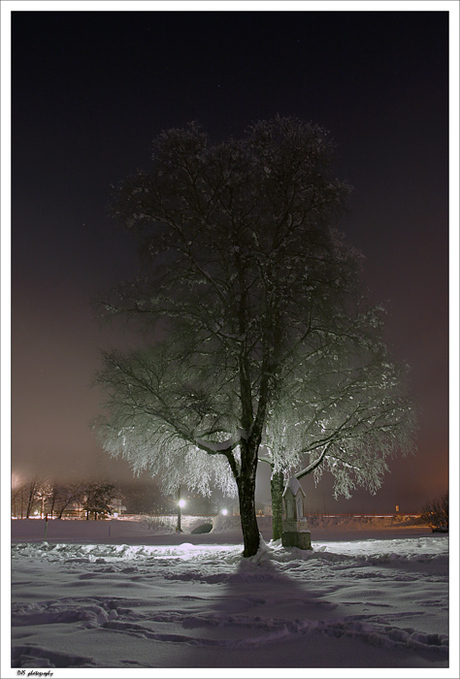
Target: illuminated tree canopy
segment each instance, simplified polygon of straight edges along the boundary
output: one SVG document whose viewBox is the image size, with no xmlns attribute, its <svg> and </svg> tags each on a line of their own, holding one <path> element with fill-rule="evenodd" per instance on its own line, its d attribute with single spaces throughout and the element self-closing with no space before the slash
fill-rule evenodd
<svg viewBox="0 0 460 679">
<path fill-rule="evenodd" d="M 103 353 L 103 370 L 97 375 L 97 382 L 103 385 L 108 395 L 105 406 L 110 415 L 97 423 L 98 433 L 105 450 L 115 456 L 119 455 L 130 462 L 136 474 L 145 470 L 160 480 L 164 494 L 174 494 L 182 483 L 192 490 L 209 497 L 212 487 L 219 487 L 227 495 L 236 495 L 236 484 L 227 461 L 219 452 L 219 445 L 214 442 L 220 438 L 226 448 L 232 420 L 226 408 L 225 393 L 216 391 L 217 383 L 206 382 L 203 371 L 198 372 L 185 366 L 183 351 L 173 352 L 171 336 L 166 345 L 161 344 L 129 353 L 112 351 Z"/>
<path fill-rule="evenodd" d="M 303 356 L 284 383 L 276 404 L 270 411 L 266 427 L 265 450 L 259 459 L 270 464 L 272 472 L 273 535 L 275 539 L 281 537 L 282 493 L 286 476 L 295 476 L 298 480 L 312 473 L 317 483 L 325 470 L 334 477 L 334 496 L 342 495 L 349 498 L 357 485 L 366 488 L 373 494 L 381 487 L 385 473 L 389 471 L 388 462 L 396 453 L 414 453 L 415 413 L 406 392 L 406 367 L 392 363 L 382 339 L 384 312 L 380 307 L 342 319 L 341 333 L 329 333 L 328 341 L 319 352 Z"/>
</svg>

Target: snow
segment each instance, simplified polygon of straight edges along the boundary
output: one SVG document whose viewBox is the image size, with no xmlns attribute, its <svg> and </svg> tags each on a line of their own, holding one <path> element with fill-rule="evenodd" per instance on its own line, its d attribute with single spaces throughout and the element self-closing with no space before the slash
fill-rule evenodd
<svg viewBox="0 0 460 679">
<path fill-rule="evenodd" d="M 284 549 L 279 542 L 270 542 L 269 519 L 259 520 L 263 539 L 257 556 L 243 560 L 238 517 L 218 517 L 210 534 L 164 532 L 164 525 L 138 521 L 49 521 L 44 541 L 44 520 L 12 520 L 12 668 L 38 668 L 42 674 L 57 667 L 55 676 L 78 676 L 62 668 L 77 668 L 81 676 L 152 676 L 150 668 L 161 668 L 161 676 L 182 676 L 184 668 L 202 668 L 197 676 L 216 676 L 209 668 L 219 668 L 224 677 L 236 675 L 230 668 L 253 668 L 251 676 L 281 676 L 280 668 L 293 668 L 286 676 L 298 676 L 299 668 L 315 668 L 314 676 L 338 676 L 332 668 L 354 668 L 353 677 L 370 676 L 364 668 L 404 668 L 404 676 L 455 676 L 449 663 L 448 535 L 438 535 L 413 521 L 397 523 L 394 519 L 311 519 L 313 550 Z M 184 517 L 183 526 L 197 524 Z M 10 668 L 4 676 L 17 676 Z M 102 668 L 114 668 L 106 675 Z"/>
</svg>

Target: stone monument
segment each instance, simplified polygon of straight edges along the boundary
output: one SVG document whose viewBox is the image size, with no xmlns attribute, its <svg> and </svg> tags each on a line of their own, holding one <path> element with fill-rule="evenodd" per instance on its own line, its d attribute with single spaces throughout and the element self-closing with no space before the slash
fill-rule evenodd
<svg viewBox="0 0 460 679">
<path fill-rule="evenodd" d="M 282 524 L 283 528 L 282 535 L 282 545 L 285 547 L 296 547 L 302 549 L 312 549 L 311 544 L 311 533 L 307 529 L 307 520 L 304 514 L 304 502 L 305 494 L 299 482 L 295 477 L 291 477 L 287 483 L 283 493 L 283 505 L 284 511 Z"/>
</svg>

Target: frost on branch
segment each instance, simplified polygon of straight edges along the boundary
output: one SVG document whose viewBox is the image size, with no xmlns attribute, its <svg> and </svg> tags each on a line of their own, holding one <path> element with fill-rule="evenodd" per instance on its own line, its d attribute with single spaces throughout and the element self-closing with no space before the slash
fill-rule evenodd
<svg viewBox="0 0 460 679">
<path fill-rule="evenodd" d="M 165 493 L 172 493 L 180 485 L 185 485 L 191 490 L 209 497 L 212 487 L 220 488 L 226 495 L 236 495 L 236 486 L 225 456 L 216 454 L 230 447 L 225 444 L 231 432 L 224 429 L 228 423 L 228 399 L 214 398 L 206 387 L 204 371 L 200 371 L 200 381 L 193 379 L 194 369 L 188 369 L 178 357 L 165 357 L 163 345 L 127 353 L 105 352 L 104 367 L 95 380 L 104 387 L 108 396 L 105 406 L 107 414 L 96 423 L 96 429 L 103 448 L 113 456 L 121 456 L 129 462 L 136 474 L 146 471 L 159 478 Z M 219 407 L 224 414 L 219 415 Z"/>
<path fill-rule="evenodd" d="M 317 484 L 325 470 L 334 476 L 334 495 L 349 498 L 356 487 L 365 487 L 373 494 L 381 487 L 385 474 L 389 469 L 387 461 L 397 453 L 407 454 L 414 451 L 415 418 L 413 409 L 405 391 L 405 368 L 392 363 L 381 340 L 381 308 L 376 308 L 342 320 L 342 332 L 324 337 L 321 351 L 304 355 L 302 362 L 288 373 L 267 422 L 267 459 L 274 471 L 301 478 L 312 473 Z"/>
</svg>

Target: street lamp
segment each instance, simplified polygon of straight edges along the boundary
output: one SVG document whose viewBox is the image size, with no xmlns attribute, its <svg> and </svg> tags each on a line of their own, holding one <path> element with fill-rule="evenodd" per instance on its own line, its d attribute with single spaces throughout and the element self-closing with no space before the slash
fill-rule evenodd
<svg viewBox="0 0 460 679">
<path fill-rule="evenodd" d="M 228 510 L 224 508 L 223 510 L 222 508 L 221 514 L 225 516 L 228 514 Z"/>
<path fill-rule="evenodd" d="M 184 499 L 181 499 L 181 489 L 179 485 L 178 494 L 177 504 L 178 508 L 178 516 L 177 523 L 176 532 L 183 532 L 181 528 L 181 511 L 184 506 L 185 506 L 186 502 Z"/>
</svg>

